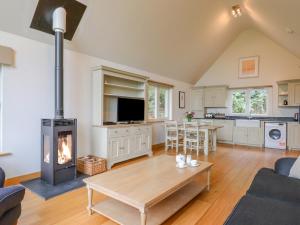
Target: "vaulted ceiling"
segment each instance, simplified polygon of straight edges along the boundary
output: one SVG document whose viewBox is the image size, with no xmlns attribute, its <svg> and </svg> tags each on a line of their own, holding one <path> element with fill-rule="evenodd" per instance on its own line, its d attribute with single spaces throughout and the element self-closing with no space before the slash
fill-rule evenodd
<svg viewBox="0 0 300 225">
<path fill-rule="evenodd" d="M 72 42 L 65 43 L 67 48 L 115 62 L 191 83 L 196 82 L 240 32 L 248 28 L 254 28 L 259 30 L 279 44 L 285 47 L 300 58 L 300 0 L 180 0 L 79 0 L 88 6 L 84 16 Z M 47 43 L 53 44 L 53 36 L 29 28 L 38 0 L 0 0 L 0 30 L 5 31 Z M 240 4 L 244 15 L 239 18 L 233 18 L 230 13 L 231 5 Z"/>
</svg>

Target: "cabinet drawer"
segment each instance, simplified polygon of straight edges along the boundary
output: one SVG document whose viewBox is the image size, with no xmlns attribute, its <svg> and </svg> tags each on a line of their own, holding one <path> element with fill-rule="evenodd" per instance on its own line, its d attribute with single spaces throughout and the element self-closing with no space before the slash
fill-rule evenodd
<svg viewBox="0 0 300 225">
<path fill-rule="evenodd" d="M 126 136 L 130 135 L 130 128 L 115 128 L 113 129 L 109 129 L 108 132 L 108 136 L 111 137 L 119 137 Z"/>
<path fill-rule="evenodd" d="M 151 132 L 151 128 L 148 126 L 138 126 L 140 127 L 136 127 L 132 128 L 132 131 L 133 135 L 144 133 L 149 133 Z"/>
</svg>

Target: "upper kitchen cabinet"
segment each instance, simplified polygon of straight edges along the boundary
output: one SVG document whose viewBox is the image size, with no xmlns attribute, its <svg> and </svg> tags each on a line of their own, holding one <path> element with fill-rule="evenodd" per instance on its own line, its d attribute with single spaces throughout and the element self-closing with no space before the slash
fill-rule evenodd
<svg viewBox="0 0 300 225">
<path fill-rule="evenodd" d="M 203 117 L 204 115 L 204 88 L 200 87 L 198 88 L 193 88 L 191 91 L 191 111 L 195 112 L 196 113 L 196 117 Z"/>
<path fill-rule="evenodd" d="M 292 107 L 299 106 L 300 104 L 300 80 L 290 80 L 286 81 L 282 81 L 278 82 L 278 106 L 284 107 L 286 106 L 287 107 L 291 106 Z"/>
<path fill-rule="evenodd" d="M 220 108 L 227 107 L 226 105 L 227 99 L 227 95 L 228 87 L 226 86 L 214 86 L 210 87 L 205 87 L 204 92 L 205 99 L 204 104 L 204 106 L 210 108 L 208 107 L 215 108 Z"/>
<path fill-rule="evenodd" d="M 191 107 L 192 111 L 200 111 L 204 109 L 204 88 L 194 88 L 193 90 L 192 88 L 191 95 Z"/>
<path fill-rule="evenodd" d="M 291 106 L 300 106 L 300 82 L 298 83 L 290 83 L 288 84 L 289 96 L 289 101 Z"/>
</svg>

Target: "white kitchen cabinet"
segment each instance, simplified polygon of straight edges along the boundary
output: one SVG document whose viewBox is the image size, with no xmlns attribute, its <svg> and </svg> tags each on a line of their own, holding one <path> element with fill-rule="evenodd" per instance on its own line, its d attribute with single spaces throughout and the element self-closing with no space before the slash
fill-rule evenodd
<svg viewBox="0 0 300 225">
<path fill-rule="evenodd" d="M 232 120 L 219 120 L 215 119 L 213 122 L 213 125 L 222 126 L 224 127 L 217 130 L 217 140 L 218 142 L 227 143 L 232 143 L 233 139 L 233 135 L 234 121 Z"/>
<path fill-rule="evenodd" d="M 262 128 L 252 127 L 236 127 L 234 128 L 234 132 L 233 143 L 235 144 L 251 146 L 263 147 L 263 132 Z"/>
<path fill-rule="evenodd" d="M 226 107 L 227 97 L 227 87 L 225 86 L 217 86 L 215 87 L 205 87 L 204 92 L 204 106 L 207 107 Z"/>
<path fill-rule="evenodd" d="M 234 130 L 234 135 L 233 140 L 234 144 L 247 145 L 248 143 L 248 128 L 242 127 L 235 127 Z"/>
<path fill-rule="evenodd" d="M 203 111 L 204 109 L 204 88 L 199 88 L 195 89 L 192 89 L 191 92 L 191 110 L 194 111 Z"/>
<path fill-rule="evenodd" d="M 291 150 L 300 150 L 300 124 L 296 123 L 288 123 L 288 148 Z"/>
<path fill-rule="evenodd" d="M 248 128 L 248 140 L 247 140 L 249 145 L 252 146 L 262 146 L 263 144 L 263 130 L 261 128 L 251 127 L 252 128 Z"/>
<path fill-rule="evenodd" d="M 137 157 L 144 155 L 152 156 L 152 130 L 151 125 L 141 124 L 139 125 L 122 125 L 100 126 L 93 126 L 92 131 L 92 143 L 93 153 L 97 156 L 105 158 L 107 161 L 107 165 L 109 169 L 116 163 L 128 160 Z"/>
<path fill-rule="evenodd" d="M 289 83 L 288 86 L 288 92 L 289 102 L 288 100 L 289 106 L 300 106 L 300 83 Z"/>
<path fill-rule="evenodd" d="M 204 115 L 204 88 L 195 88 L 191 90 L 191 112 L 192 110 L 195 114 L 195 117 L 203 117 Z"/>
</svg>

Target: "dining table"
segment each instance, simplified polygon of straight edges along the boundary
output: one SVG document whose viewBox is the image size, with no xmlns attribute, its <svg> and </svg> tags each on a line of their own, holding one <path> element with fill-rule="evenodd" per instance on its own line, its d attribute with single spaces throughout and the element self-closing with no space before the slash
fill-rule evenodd
<svg viewBox="0 0 300 225">
<path fill-rule="evenodd" d="M 202 124 L 204 125 L 199 124 L 198 127 L 199 127 L 199 131 L 204 133 L 204 154 L 207 155 L 208 155 L 209 151 L 209 134 L 213 135 L 212 136 L 212 151 L 216 151 L 217 149 L 217 130 L 222 128 L 225 126 L 217 125 L 210 125 Z M 178 124 L 178 130 L 184 131 L 185 129 L 183 124 Z"/>
</svg>

